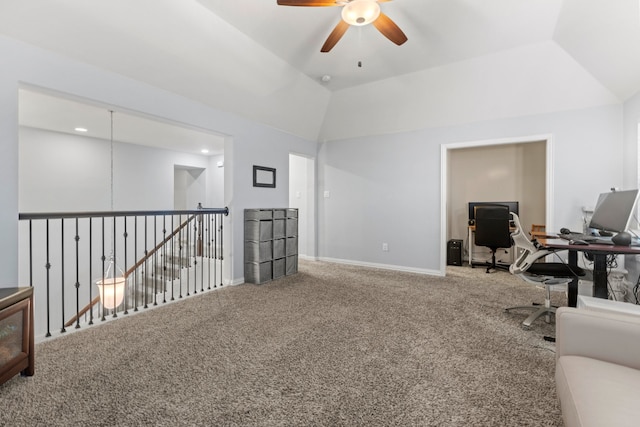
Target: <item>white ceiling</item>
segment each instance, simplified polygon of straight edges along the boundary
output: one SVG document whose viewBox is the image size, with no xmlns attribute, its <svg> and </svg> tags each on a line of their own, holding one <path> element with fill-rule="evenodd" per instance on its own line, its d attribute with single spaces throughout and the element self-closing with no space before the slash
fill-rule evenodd
<svg viewBox="0 0 640 427">
<path fill-rule="evenodd" d="M 3 0 L 0 4 L 0 33 L 165 89 L 218 108 L 225 109 L 280 128 L 286 128 L 285 120 L 295 123 L 310 113 L 300 103 L 300 98 L 315 104 L 314 115 L 327 108 L 330 94 L 408 74 L 547 42 L 555 43 L 621 102 L 640 90 L 640 13 L 638 0 L 393 0 L 381 4 L 382 11 L 400 26 L 409 39 L 403 46 L 396 46 L 371 26 L 350 28 L 330 53 L 320 53 L 320 47 L 340 18 L 340 7 L 281 7 L 271 0 Z M 270 108 L 274 96 L 284 97 L 298 116 L 281 108 Z M 315 136 L 325 114 L 320 114 L 307 133 Z M 296 78 L 294 72 L 308 77 L 312 87 Z M 321 80 L 323 75 L 332 76 L 328 84 Z M 291 133 L 304 134 L 292 125 Z M 287 90 L 298 95 L 281 96 Z M 316 94 L 316 99 L 310 99 L 308 93 Z M 46 114 L 58 114 L 61 108 Z"/>
<path fill-rule="evenodd" d="M 555 0 L 396 0 L 380 3 L 381 10 L 397 24 L 409 38 L 402 46 L 396 46 L 377 31 L 373 26 L 351 27 L 330 53 L 321 53 L 319 49 L 340 19 L 341 7 L 300 7 L 278 6 L 275 0 L 252 1 L 248 0 L 197 0 L 204 6 L 311 78 L 321 82 L 322 75 L 331 75 L 329 89 L 336 90 L 488 54 L 522 45 L 552 39 L 562 2 Z M 362 61 L 361 69 L 357 64 Z"/>
</svg>

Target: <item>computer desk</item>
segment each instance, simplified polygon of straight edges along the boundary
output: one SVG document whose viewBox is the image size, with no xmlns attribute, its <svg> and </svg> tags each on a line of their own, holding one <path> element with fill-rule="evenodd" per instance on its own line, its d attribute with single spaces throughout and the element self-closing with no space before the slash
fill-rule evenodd
<svg viewBox="0 0 640 427">
<path fill-rule="evenodd" d="M 607 272 L 607 256 L 623 254 L 640 255 L 640 247 L 636 246 L 622 246 L 602 244 L 574 245 L 563 239 L 545 237 L 547 238 L 539 238 L 538 242 L 545 247 L 551 249 L 568 250 L 568 264 L 572 266 L 577 266 L 578 256 L 578 252 L 583 252 L 591 254 L 593 258 L 593 297 L 608 299 Z M 576 278 L 568 284 L 568 305 L 575 308 L 577 304 L 578 286 L 578 279 Z"/>
</svg>

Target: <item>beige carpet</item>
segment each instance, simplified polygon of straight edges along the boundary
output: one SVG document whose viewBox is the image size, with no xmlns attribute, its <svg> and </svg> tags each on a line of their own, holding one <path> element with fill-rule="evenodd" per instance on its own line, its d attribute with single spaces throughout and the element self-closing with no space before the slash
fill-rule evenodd
<svg viewBox="0 0 640 427">
<path fill-rule="evenodd" d="M 503 307 L 542 301 L 543 292 L 504 272 L 485 274 L 483 269 L 450 267 L 446 278 L 441 278 L 317 262 L 300 262 L 300 273 L 267 284 L 227 287 L 44 342 L 36 345 L 36 374 L 32 377 L 16 377 L 0 387 L 0 426 L 458 426 L 562 426 L 554 385 L 554 345 L 543 340 L 544 334 L 553 334 L 554 327 L 538 320 L 528 332 L 519 326 L 527 313 L 504 313 Z M 564 303 L 563 294 L 556 294 L 557 303 Z"/>
</svg>

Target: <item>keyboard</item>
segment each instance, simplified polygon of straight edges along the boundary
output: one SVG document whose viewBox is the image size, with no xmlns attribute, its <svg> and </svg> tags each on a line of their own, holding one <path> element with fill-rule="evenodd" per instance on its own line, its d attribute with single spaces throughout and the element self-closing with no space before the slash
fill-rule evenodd
<svg viewBox="0 0 640 427">
<path fill-rule="evenodd" d="M 562 239 L 570 241 L 573 240 L 582 240 L 588 243 L 601 244 L 607 244 L 612 245 L 611 237 L 596 236 L 588 234 L 585 234 L 577 232 L 571 232 L 566 234 L 558 233 L 558 237 Z"/>
</svg>

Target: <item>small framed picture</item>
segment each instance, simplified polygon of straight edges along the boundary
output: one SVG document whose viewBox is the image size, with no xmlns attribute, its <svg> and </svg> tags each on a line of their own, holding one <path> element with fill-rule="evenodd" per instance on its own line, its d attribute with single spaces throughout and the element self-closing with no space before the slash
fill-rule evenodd
<svg viewBox="0 0 640 427">
<path fill-rule="evenodd" d="M 253 165 L 253 186 L 257 187 L 276 188 L 276 169 L 267 167 Z"/>
</svg>

